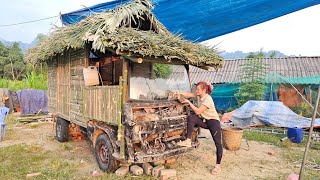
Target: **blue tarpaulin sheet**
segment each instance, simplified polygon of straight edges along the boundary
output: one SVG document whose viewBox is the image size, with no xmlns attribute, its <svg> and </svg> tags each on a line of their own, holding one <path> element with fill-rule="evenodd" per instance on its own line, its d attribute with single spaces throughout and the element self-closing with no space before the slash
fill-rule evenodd
<svg viewBox="0 0 320 180">
<path fill-rule="evenodd" d="M 280 127 L 298 127 L 302 128 L 305 127 L 310 127 L 311 123 L 311 118 L 302 117 L 295 113 L 289 108 L 285 106 L 282 102 L 274 101 L 254 101 L 252 100 L 247 102 L 238 109 L 235 112 L 230 118 L 234 125 L 241 127 L 258 124 L 263 124 L 272 125 Z M 317 118 L 315 122 L 314 126 L 320 126 L 320 118 Z"/>
<path fill-rule="evenodd" d="M 19 100 L 21 110 L 21 114 L 25 114 L 23 115 L 30 114 L 35 114 L 40 112 L 47 113 L 48 113 L 48 102 L 47 91 L 43 90 L 26 89 L 24 90 L 20 90 L 16 92 Z"/>
<path fill-rule="evenodd" d="M 158 0 L 154 0 L 155 8 L 153 11 L 159 20 L 173 33 L 179 33 L 187 39 L 192 41 L 199 42 L 223 35 L 231 32 L 255 25 L 296 11 L 315 5 L 320 4 L 320 0 L 239 0 Z M 114 8 L 118 5 L 132 1 L 130 0 L 115 0 L 103 3 L 90 7 L 64 14 L 62 14 L 61 19 L 64 25 L 75 23 L 86 17 L 91 15 L 95 12 L 103 12 Z"/>
</svg>

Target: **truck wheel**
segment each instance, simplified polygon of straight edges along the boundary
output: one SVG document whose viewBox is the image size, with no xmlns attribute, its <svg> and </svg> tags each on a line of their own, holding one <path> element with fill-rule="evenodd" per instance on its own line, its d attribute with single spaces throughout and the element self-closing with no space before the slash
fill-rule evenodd
<svg viewBox="0 0 320 180">
<path fill-rule="evenodd" d="M 118 168 L 119 164 L 119 163 L 112 155 L 114 152 L 110 139 L 107 134 L 100 134 L 97 138 L 95 145 L 95 153 L 96 159 L 100 169 L 103 171 L 108 172 L 113 172 Z"/>
<path fill-rule="evenodd" d="M 61 118 L 57 118 L 56 127 L 56 137 L 59 142 L 64 142 L 68 141 L 69 135 L 69 121 L 66 120 Z"/>
</svg>

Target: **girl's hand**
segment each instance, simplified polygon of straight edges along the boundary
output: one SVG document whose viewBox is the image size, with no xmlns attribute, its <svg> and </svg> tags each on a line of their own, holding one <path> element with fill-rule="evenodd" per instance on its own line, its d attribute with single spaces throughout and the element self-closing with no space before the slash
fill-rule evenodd
<svg viewBox="0 0 320 180">
<path fill-rule="evenodd" d="M 180 103 L 187 104 L 185 103 L 190 104 L 190 101 L 187 99 L 186 99 Z"/>
</svg>

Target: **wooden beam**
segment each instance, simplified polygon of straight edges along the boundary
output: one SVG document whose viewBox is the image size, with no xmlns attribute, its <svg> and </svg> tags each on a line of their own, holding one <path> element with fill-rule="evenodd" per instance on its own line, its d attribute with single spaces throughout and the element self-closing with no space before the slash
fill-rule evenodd
<svg viewBox="0 0 320 180">
<path fill-rule="evenodd" d="M 125 58 L 134 62 L 139 63 L 138 60 L 138 58 L 142 58 L 143 60 L 143 62 L 163 63 L 164 64 L 173 64 L 182 65 L 186 64 L 193 65 L 200 68 L 205 70 L 209 70 L 212 67 L 214 68 L 215 66 L 211 66 L 205 63 L 191 64 L 179 59 L 175 58 L 170 60 L 166 60 L 165 58 L 161 57 L 155 58 L 157 57 L 148 57 L 146 56 L 144 57 L 138 54 L 134 54 L 130 52 L 116 52 L 114 49 L 110 48 L 105 48 L 109 51 L 118 55 L 120 55 Z"/>
<path fill-rule="evenodd" d="M 85 67 L 88 67 L 89 65 L 89 61 L 90 59 L 89 60 L 90 56 L 89 58 L 91 47 L 91 45 L 89 44 L 85 44 Z"/>
</svg>

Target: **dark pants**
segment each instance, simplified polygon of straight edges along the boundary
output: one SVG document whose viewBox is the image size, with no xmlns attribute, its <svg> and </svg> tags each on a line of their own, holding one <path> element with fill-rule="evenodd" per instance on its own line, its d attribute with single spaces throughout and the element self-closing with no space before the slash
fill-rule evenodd
<svg viewBox="0 0 320 180">
<path fill-rule="evenodd" d="M 216 148 L 216 155 L 217 159 L 215 163 L 220 164 L 222 157 L 223 152 L 222 143 L 222 139 L 221 130 L 220 121 L 212 119 L 213 120 L 206 120 L 204 123 L 203 121 L 199 116 L 195 115 L 191 115 L 186 119 L 188 120 L 187 127 L 187 135 L 186 133 L 187 138 L 191 138 L 192 133 L 195 126 L 197 125 L 202 128 L 207 129 L 209 129 L 210 132 L 214 141 Z"/>
</svg>

